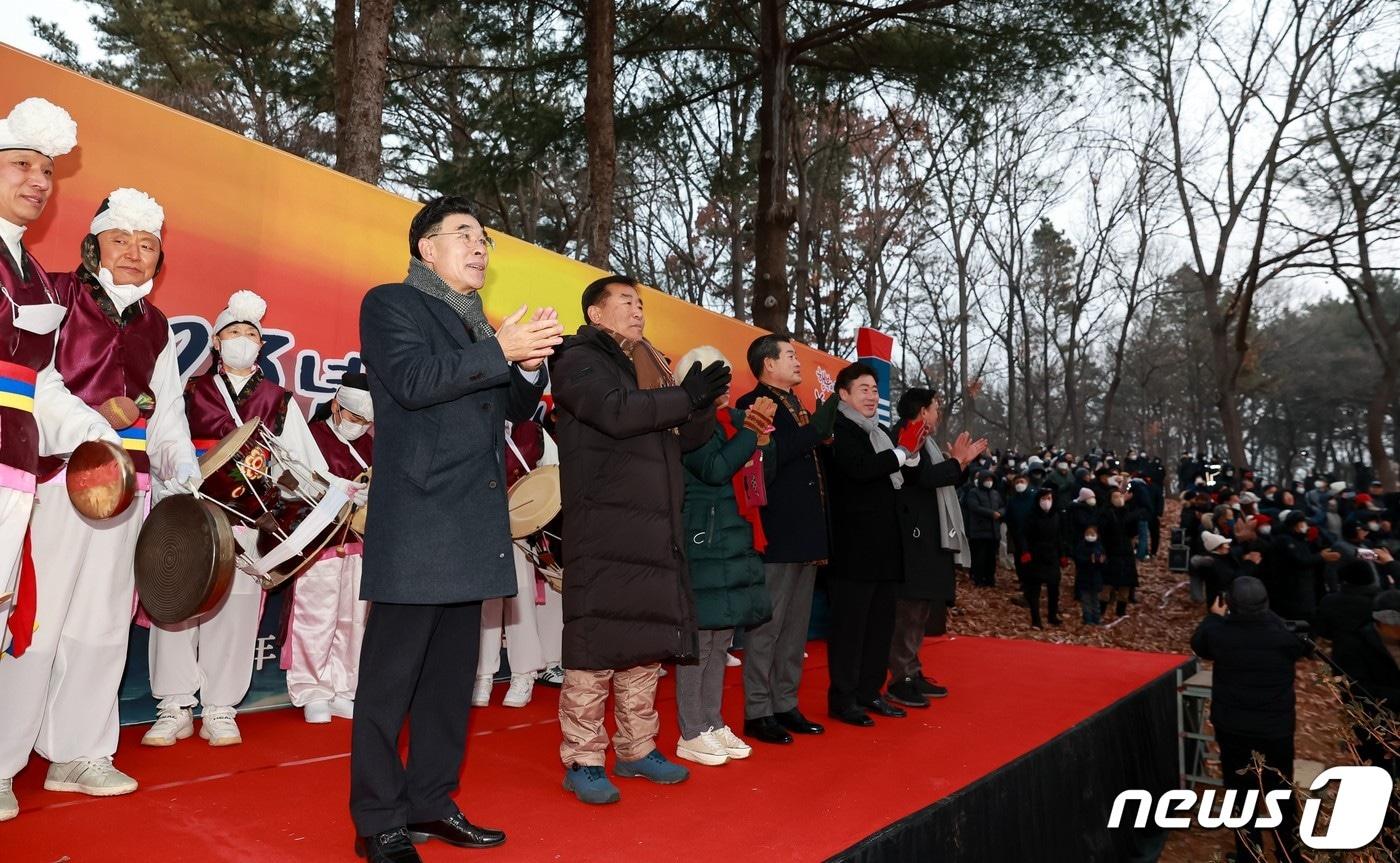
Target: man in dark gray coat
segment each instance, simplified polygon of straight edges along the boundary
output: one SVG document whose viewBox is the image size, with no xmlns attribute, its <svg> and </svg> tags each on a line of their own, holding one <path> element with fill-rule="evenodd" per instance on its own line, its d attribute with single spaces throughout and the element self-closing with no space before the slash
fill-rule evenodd
<svg viewBox="0 0 1400 863">
<path fill-rule="evenodd" d="M 504 468 L 504 420 L 527 420 L 538 403 L 545 384 L 544 362 L 563 335 L 553 309 L 540 309 L 527 321 L 524 306 L 494 331 L 486 320 L 477 291 L 483 286 L 491 241 L 462 197 L 430 200 L 414 218 L 409 231 L 410 265 L 405 283 L 380 285 L 367 293 L 361 307 L 361 342 L 377 424 L 361 599 L 372 602 L 362 647 L 351 757 L 351 812 L 358 835 L 356 851 L 374 863 L 409 863 L 420 860 L 412 844 L 434 838 L 462 847 L 487 847 L 504 841 L 504 833 L 471 825 L 452 801 L 464 755 L 471 688 L 478 655 L 481 600 L 513 594 L 515 585 Z M 398 755 L 398 739 L 411 706 L 410 747 L 407 770 Z"/>
</svg>

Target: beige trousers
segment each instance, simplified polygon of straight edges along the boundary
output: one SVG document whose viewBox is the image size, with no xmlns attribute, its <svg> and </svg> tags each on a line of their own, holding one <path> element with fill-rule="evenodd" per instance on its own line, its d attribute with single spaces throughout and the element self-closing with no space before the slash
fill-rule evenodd
<svg viewBox="0 0 1400 863">
<path fill-rule="evenodd" d="M 566 670 L 559 701 L 559 717 L 563 739 L 559 752 L 564 765 L 604 766 L 608 740 L 604 724 L 605 709 L 610 681 L 614 695 L 614 713 L 618 729 L 612 741 L 618 760 L 634 761 L 644 757 L 656 748 L 654 741 L 659 729 L 659 719 L 654 703 L 660 668 L 659 662 L 622 670 Z"/>
</svg>

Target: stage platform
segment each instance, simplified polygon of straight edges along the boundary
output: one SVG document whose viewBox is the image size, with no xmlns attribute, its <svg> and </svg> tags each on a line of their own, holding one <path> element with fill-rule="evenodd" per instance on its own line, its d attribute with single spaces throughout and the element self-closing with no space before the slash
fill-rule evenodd
<svg viewBox="0 0 1400 863">
<path fill-rule="evenodd" d="M 780 747 L 755 743 L 752 758 L 715 768 L 692 765 L 691 781 L 671 788 L 620 778 L 621 803 L 602 807 L 585 806 L 561 789 L 555 690 L 537 686 L 533 703 L 520 710 L 498 706 L 505 686 L 496 686 L 493 707 L 475 710 L 459 804 L 474 821 L 507 830 L 508 843 L 489 852 L 465 852 L 432 842 L 419 848 L 425 860 L 558 861 L 811 861 L 835 858 L 868 861 L 1114 861 L 1132 859 L 1133 835 L 1104 828 L 1112 799 L 1127 786 L 1160 791 L 1176 785 L 1175 671 L 1187 657 L 1011 640 L 959 637 L 927 642 L 922 653 L 926 669 L 953 693 L 905 719 L 879 719 L 866 730 L 829 722 L 827 734 Z M 104 799 L 42 791 L 45 763 L 36 757 L 14 780 L 22 814 L 0 825 L 0 860 L 10 863 L 113 861 L 352 861 L 352 827 L 347 813 L 349 721 L 307 726 L 296 709 L 239 715 L 245 744 L 214 750 L 196 736 L 165 750 L 139 746 L 141 727 L 124 728 L 117 764 L 143 784 L 134 795 Z M 811 643 L 800 706 L 812 718 L 825 723 L 825 645 Z M 672 757 L 677 736 L 672 678 L 666 677 L 659 696 L 662 751 Z M 743 710 L 740 668 L 730 668 L 724 716 L 739 731 Z"/>
</svg>

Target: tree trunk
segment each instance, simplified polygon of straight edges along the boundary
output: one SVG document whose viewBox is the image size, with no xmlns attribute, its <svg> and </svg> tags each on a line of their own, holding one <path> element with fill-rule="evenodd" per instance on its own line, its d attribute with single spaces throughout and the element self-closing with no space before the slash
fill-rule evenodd
<svg viewBox="0 0 1400 863">
<path fill-rule="evenodd" d="M 1213 321 L 1210 326 L 1217 393 L 1216 406 L 1219 412 L 1230 462 L 1238 468 L 1247 465 L 1243 441 L 1243 432 L 1238 403 L 1238 387 L 1234 370 L 1236 364 L 1230 344 L 1230 335 L 1226 323 L 1217 324 Z"/>
<path fill-rule="evenodd" d="M 788 235 L 794 216 L 788 197 L 788 144 L 784 126 L 789 44 L 785 32 L 785 0 L 759 0 L 760 33 L 758 57 L 761 97 L 758 121 L 759 134 L 758 195 L 754 228 L 755 275 L 752 302 L 752 321 L 758 327 L 772 331 L 785 330 L 792 301 L 787 278 Z"/>
<path fill-rule="evenodd" d="M 1385 491 L 1392 492 L 1397 490 L 1395 471 L 1386 447 L 1385 432 L 1386 420 L 1395 391 L 1397 374 L 1394 365 L 1387 365 L 1383 370 L 1381 382 L 1373 394 L 1368 409 L 1366 426 L 1367 442 L 1375 477 L 1380 480 Z"/>
<path fill-rule="evenodd" d="M 614 219 L 614 192 L 616 169 L 616 146 L 614 120 L 614 61 L 615 15 L 614 0 L 588 0 L 584 30 L 587 81 L 584 103 L 584 125 L 587 139 L 590 217 L 587 232 L 587 263 L 607 270 L 610 254 L 610 237 Z"/>
<path fill-rule="evenodd" d="M 958 291 L 959 295 L 958 348 L 959 352 L 958 373 L 963 403 L 961 413 L 961 431 L 970 431 L 972 421 L 976 408 L 976 394 L 969 378 L 969 321 L 970 317 L 969 298 L 969 287 L 965 264 L 959 259 L 958 266 Z"/>
<path fill-rule="evenodd" d="M 388 39 L 394 6 L 393 0 L 360 0 L 359 17 L 354 44 L 354 63 L 345 140 L 345 161 L 337 167 L 346 174 L 376 185 L 381 175 L 383 109 L 387 71 Z"/>
<path fill-rule="evenodd" d="M 356 33 L 356 0 L 335 0 L 333 23 L 333 63 L 335 110 L 335 164 L 338 170 L 348 173 L 347 165 L 348 155 L 347 143 L 350 125 L 350 108 L 352 100 Z"/>
</svg>

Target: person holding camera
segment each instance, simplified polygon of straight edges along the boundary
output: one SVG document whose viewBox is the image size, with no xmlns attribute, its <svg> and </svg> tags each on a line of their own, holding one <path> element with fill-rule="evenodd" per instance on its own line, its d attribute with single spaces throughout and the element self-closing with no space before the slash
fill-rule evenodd
<svg viewBox="0 0 1400 863">
<path fill-rule="evenodd" d="M 1244 792 L 1252 788 L 1266 793 L 1291 787 L 1294 757 L 1295 709 L 1295 664 L 1312 651 L 1310 645 L 1293 633 L 1282 619 L 1269 610 L 1269 597 L 1262 580 L 1243 574 L 1232 581 L 1227 592 L 1214 599 L 1209 612 L 1192 636 L 1192 650 L 1199 656 L 1214 663 L 1210 716 L 1219 748 L 1224 787 Z M 1278 861 L 1302 861 L 1298 850 L 1296 805 L 1282 806 L 1282 824 L 1272 832 Z M 1246 849 L 1263 849 L 1261 831 L 1245 828 L 1236 833 L 1237 860 L 1263 859 Z M 1257 752 L 1264 764 L 1256 777 L 1250 766 Z"/>
</svg>

